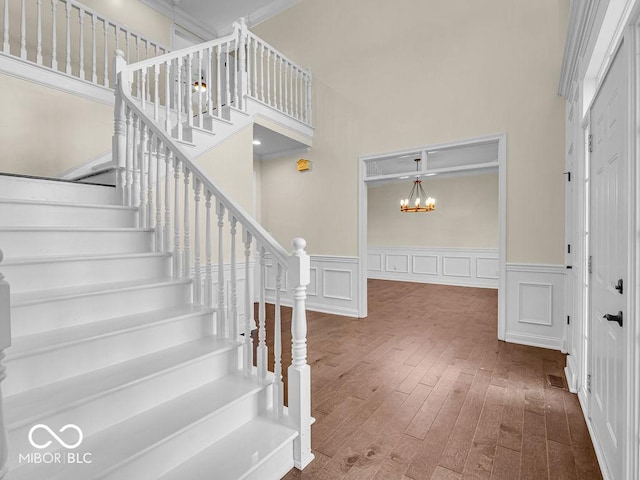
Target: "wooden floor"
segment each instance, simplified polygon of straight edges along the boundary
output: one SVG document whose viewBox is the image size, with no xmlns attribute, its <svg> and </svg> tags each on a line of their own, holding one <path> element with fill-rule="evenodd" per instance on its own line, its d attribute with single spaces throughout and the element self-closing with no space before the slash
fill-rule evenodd
<svg viewBox="0 0 640 480">
<path fill-rule="evenodd" d="M 358 319 L 308 312 L 309 361 L 312 373 L 312 409 L 316 422 L 312 428 L 312 447 L 316 458 L 303 472 L 293 469 L 284 479 L 335 480 L 339 479 L 418 480 L 490 479 L 497 480 L 586 480 L 602 478 L 576 394 L 548 385 L 547 374 L 562 376 L 566 356 L 555 351 L 504 343 L 496 340 L 497 314 L 497 294 L 495 290 L 369 280 L 369 318 Z M 283 355 L 289 362 L 290 352 L 287 348 Z M 283 345 L 291 345 L 289 336 Z M 289 313 L 283 323 L 288 325 Z"/>
</svg>

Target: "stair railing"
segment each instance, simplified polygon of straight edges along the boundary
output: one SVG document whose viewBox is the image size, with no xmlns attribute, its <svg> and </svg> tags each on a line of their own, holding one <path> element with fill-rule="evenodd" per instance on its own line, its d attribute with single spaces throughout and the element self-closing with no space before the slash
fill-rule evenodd
<svg viewBox="0 0 640 480">
<path fill-rule="evenodd" d="M 113 151 L 117 169 L 117 186 L 125 204 L 139 207 L 139 227 L 155 229 L 155 250 L 173 253 L 173 276 L 193 279 L 193 303 L 217 309 L 213 332 L 219 337 L 239 343 L 242 353 L 239 368 L 247 375 L 273 383 L 273 415 L 286 419 L 300 433 L 294 443 L 294 462 L 297 468 L 303 469 L 313 458 L 311 451 L 310 368 L 307 363 L 305 298 L 310 278 L 310 260 L 304 250 L 305 242 L 298 238 L 293 240 L 294 251 L 290 254 L 236 202 L 229 197 L 203 173 L 179 144 L 179 127 L 183 110 L 172 111 L 171 99 L 167 100 L 166 118 L 159 114 L 160 66 L 179 72 L 172 84 L 164 83 L 166 96 L 174 85 L 175 105 L 180 106 L 184 77 L 179 74 L 182 64 L 190 71 L 195 57 L 200 68 L 200 59 L 222 56 L 228 60 L 231 50 L 243 44 L 236 27 L 231 36 L 144 62 L 128 66 L 121 51 L 116 58 L 115 69 L 117 73 Z M 284 409 L 280 294 L 288 285 L 293 292 L 292 333 L 292 361 L 288 368 L 288 409 Z M 268 267 L 275 273 L 275 318 L 273 333 L 273 374 L 268 373 L 269 355 L 267 344 L 265 291 L 268 287 Z M 244 318 L 240 319 L 238 297 L 238 272 L 244 266 Z M 224 98 L 229 103 L 240 101 L 239 84 L 227 82 Z M 258 341 L 254 368 L 252 333 L 254 326 L 254 298 L 258 299 Z M 254 254 L 257 254 L 257 295 L 253 296 L 250 279 Z M 148 96 L 145 89 L 151 71 L 153 83 Z M 206 103 L 215 101 L 220 106 L 220 97 L 206 96 Z M 238 262 L 237 246 L 241 242 L 243 261 Z M 145 98 L 154 98 L 150 108 Z M 271 258 L 271 265 L 267 267 L 266 257 Z M 225 263 L 230 273 L 225 276 Z M 186 122 L 194 121 L 190 114 Z M 238 228 L 243 229 L 238 240 Z M 178 141 L 171 134 L 178 133 Z M 230 78 L 228 69 L 225 78 Z"/>
<path fill-rule="evenodd" d="M 4 276 L 0 272 L 0 480 L 7 478 L 8 468 L 8 440 L 7 433 L 4 421 L 3 408 L 3 400 L 1 384 L 6 376 L 5 369 L 7 368 L 1 363 L 5 356 L 4 350 L 8 348 L 11 344 L 10 292 L 10 288 L 8 283 L 4 280 Z M 4 255 L 0 249 L 0 264 Z"/>
<path fill-rule="evenodd" d="M 1 52 L 58 72 L 108 88 L 113 88 L 115 81 L 115 72 L 109 70 L 115 50 L 123 50 L 128 61 L 138 61 L 166 53 L 168 48 L 93 10 L 74 0 L 4 0 L 2 11 L 2 45 Z"/>
<path fill-rule="evenodd" d="M 246 29 L 246 25 L 242 23 L 242 31 L 246 32 L 247 66 L 247 93 L 250 97 L 271 107 L 309 126 L 312 124 L 312 78 L 311 69 L 305 70 L 289 59 L 276 49 Z"/>
</svg>

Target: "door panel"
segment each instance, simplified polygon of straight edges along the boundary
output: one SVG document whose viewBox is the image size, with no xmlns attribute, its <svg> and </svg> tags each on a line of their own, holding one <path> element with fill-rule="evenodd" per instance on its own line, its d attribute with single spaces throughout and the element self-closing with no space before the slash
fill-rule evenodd
<svg viewBox="0 0 640 480">
<path fill-rule="evenodd" d="M 620 278 L 626 281 L 627 272 L 628 238 L 627 211 L 628 207 L 627 177 L 629 159 L 627 150 L 628 120 L 628 76 L 626 48 L 623 43 L 616 55 L 591 109 L 591 125 L 593 137 L 593 151 L 591 155 L 591 250 L 592 260 L 590 321 L 591 335 L 590 365 L 591 379 L 591 394 L 590 417 L 597 443 L 602 450 L 607 468 L 613 480 L 622 480 L 624 455 L 623 443 L 626 433 L 625 411 L 626 385 L 624 381 L 626 373 L 625 359 L 627 326 L 602 318 L 607 314 L 617 314 L 626 310 L 626 297 L 614 288 Z"/>
</svg>

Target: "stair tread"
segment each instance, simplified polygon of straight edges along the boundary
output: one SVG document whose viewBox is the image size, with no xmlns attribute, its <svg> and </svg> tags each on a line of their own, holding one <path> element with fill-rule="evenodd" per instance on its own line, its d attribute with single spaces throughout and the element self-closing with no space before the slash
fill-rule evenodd
<svg viewBox="0 0 640 480">
<path fill-rule="evenodd" d="M 279 448 L 298 436 L 296 431 L 280 423 L 261 417 L 256 417 L 251 420 L 194 456 L 190 459 L 161 477 L 159 480 L 208 480 L 215 477 L 216 480 L 238 480 L 244 478 L 266 460 Z"/>
<path fill-rule="evenodd" d="M 84 296 L 127 290 L 148 288 L 155 286 L 175 284 L 176 285 L 190 283 L 191 279 L 186 278 L 161 277 L 152 279 L 121 282 L 105 283 L 100 283 L 43 290 L 35 290 L 11 294 L 11 301 L 13 307 L 21 306 L 49 301 L 54 301 Z"/>
<path fill-rule="evenodd" d="M 142 252 L 138 253 L 110 254 L 61 255 L 54 255 L 38 257 L 20 257 L 4 259 L 2 263 L 2 267 L 9 265 L 22 265 L 40 263 L 71 262 L 76 261 L 99 260 L 131 259 L 136 258 L 144 258 L 159 257 L 163 258 L 172 256 L 167 252 Z"/>
<path fill-rule="evenodd" d="M 237 345 L 228 340 L 220 340 L 213 336 L 209 336 L 183 344 L 74 377 L 13 395 L 5 398 L 6 425 L 11 430 L 58 412 L 80 404 L 109 392 L 134 384 L 144 379 L 174 368 L 207 355 L 216 354 L 235 348 Z"/>
<path fill-rule="evenodd" d="M 0 197 L 0 203 L 24 204 L 35 205 L 43 205 L 67 207 L 84 208 L 129 211 L 137 211 L 137 207 L 132 207 L 120 205 L 96 203 L 94 204 L 69 202 L 65 202 L 46 200 L 27 199 L 6 197 Z"/>
<path fill-rule="evenodd" d="M 128 331 L 178 319 L 183 317 L 214 313 L 215 309 L 189 304 L 180 306 L 113 318 L 95 322 L 57 329 L 44 332 L 15 337 L 13 338 L 11 347 L 7 350 L 8 355 L 7 362 L 25 356 L 88 340 Z"/>
<path fill-rule="evenodd" d="M 265 382 L 260 382 L 254 377 L 246 377 L 231 374 L 216 380 L 106 429 L 87 438 L 83 445 L 83 449 L 97 451 L 101 446 L 110 445 L 109 451 L 102 450 L 99 456 L 95 455 L 91 470 L 96 473 L 117 472 L 118 468 L 132 460 L 143 456 L 154 448 L 194 425 L 238 400 L 259 391 L 265 387 Z M 64 479 L 85 478 L 86 472 L 78 476 L 64 477 Z M 117 441 L 127 437 L 127 442 Z"/>
</svg>

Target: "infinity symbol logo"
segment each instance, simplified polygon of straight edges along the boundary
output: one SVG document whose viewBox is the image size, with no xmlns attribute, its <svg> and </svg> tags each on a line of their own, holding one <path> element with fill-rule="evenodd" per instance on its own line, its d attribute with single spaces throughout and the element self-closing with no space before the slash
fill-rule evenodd
<svg viewBox="0 0 640 480">
<path fill-rule="evenodd" d="M 78 439 L 76 443 L 72 444 L 67 444 L 53 431 L 47 425 L 41 424 L 35 424 L 30 430 L 28 435 L 29 441 L 33 447 L 40 449 L 44 449 L 51 445 L 52 441 L 50 440 L 43 444 L 39 444 L 34 441 L 33 436 L 34 432 L 39 429 L 43 429 L 49 433 L 60 445 L 68 449 L 75 449 L 83 442 L 83 434 L 81 429 L 76 424 L 68 424 L 62 427 L 58 433 L 62 433 L 69 429 L 75 430 L 78 434 Z"/>
</svg>

